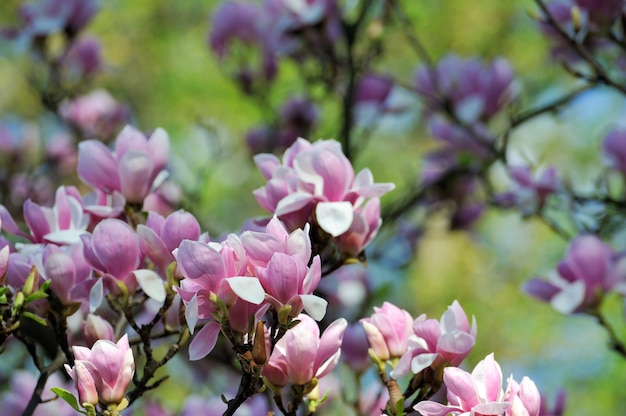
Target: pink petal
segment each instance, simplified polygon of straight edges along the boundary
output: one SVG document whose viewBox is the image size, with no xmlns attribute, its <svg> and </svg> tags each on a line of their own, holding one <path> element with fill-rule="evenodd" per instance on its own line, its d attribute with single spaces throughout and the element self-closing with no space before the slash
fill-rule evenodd
<svg viewBox="0 0 626 416">
<path fill-rule="evenodd" d="M 444 382 L 448 391 L 448 397 L 451 404 L 457 405 L 463 409 L 468 410 L 480 403 L 479 396 L 472 376 L 467 372 L 455 367 L 447 367 L 444 371 Z"/>
<path fill-rule="evenodd" d="M 147 257 L 164 273 L 169 264 L 175 260 L 174 257 L 159 236 L 150 228 L 141 224 L 137 226 L 137 235 L 141 253 Z"/>
<path fill-rule="evenodd" d="M 216 250 L 205 243 L 194 241 L 184 240 L 177 251 L 178 265 L 183 275 L 191 279 L 206 279 L 208 286 L 213 288 L 212 290 L 217 291 L 217 287 L 219 283 L 225 276 L 225 266 L 222 258 Z"/>
<path fill-rule="evenodd" d="M 201 232 L 200 226 L 196 218 L 191 213 L 180 210 L 173 213 L 167 217 L 163 224 L 161 232 L 161 237 L 166 245 L 170 252 L 177 248 L 183 240 L 187 239 L 189 240 L 196 241 L 199 239 Z"/>
<path fill-rule="evenodd" d="M 116 190 L 120 190 L 120 184 L 116 161 L 107 147 L 97 140 L 87 140 L 79 144 L 79 151 L 77 171 L 81 180 L 95 188 L 101 189 L 108 193 L 110 193 Z"/>
<path fill-rule="evenodd" d="M 189 358 L 192 362 L 203 358 L 211 352 L 215 346 L 220 332 L 220 325 L 216 322 L 213 321 L 209 322 L 196 334 L 189 347 Z"/>
<path fill-rule="evenodd" d="M 93 252 L 100 262 L 105 266 L 107 271 L 117 279 L 124 279 L 131 271 L 135 270 L 139 262 L 139 249 L 136 235 L 127 223 L 116 219 L 105 219 L 95 227 L 92 237 L 92 246 Z"/>
<path fill-rule="evenodd" d="M 347 321 L 343 318 L 339 318 L 332 323 L 326 328 L 319 341 L 319 345 L 315 359 L 316 377 L 322 377 L 333 369 L 339 359 L 340 349 L 342 344 L 343 336 L 347 327 Z"/>
<path fill-rule="evenodd" d="M 40 206 L 29 199 L 24 204 L 24 219 L 31 231 L 36 242 L 43 242 L 45 235 L 51 232 L 51 224 L 53 220 L 51 211 L 48 214 L 49 209 Z"/>
<path fill-rule="evenodd" d="M 456 411 L 458 412 L 463 410 L 448 406 L 439 403 L 432 401 L 423 401 L 414 406 L 414 409 L 418 411 L 421 415 L 426 416 L 445 416 L 450 414 Z"/>
<path fill-rule="evenodd" d="M 122 195 L 130 202 L 141 203 L 148 194 L 151 188 L 153 179 L 152 175 L 153 169 L 153 164 L 149 156 L 146 152 L 134 150 L 128 150 L 119 161 L 118 169 Z"/>
<path fill-rule="evenodd" d="M 266 180 L 270 180 L 272 178 L 272 174 L 275 168 L 280 165 L 280 161 L 275 155 L 271 154 L 256 154 L 253 159 L 256 165 Z"/>
<path fill-rule="evenodd" d="M 147 141 L 148 141 L 144 134 L 140 131 L 132 126 L 126 125 L 118 135 L 115 144 L 115 158 L 119 161 L 128 150 L 138 150 L 146 152 L 148 147 Z"/>
<path fill-rule="evenodd" d="M 155 174 L 166 168 L 169 159 L 170 147 L 170 141 L 167 132 L 161 128 L 157 128 L 150 137 L 148 141 L 147 151 L 153 163 Z"/>
</svg>

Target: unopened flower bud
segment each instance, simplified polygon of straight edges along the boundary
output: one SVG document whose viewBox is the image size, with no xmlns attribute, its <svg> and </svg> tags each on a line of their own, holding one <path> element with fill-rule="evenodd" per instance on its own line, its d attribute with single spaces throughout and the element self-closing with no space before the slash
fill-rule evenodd
<svg viewBox="0 0 626 416">
<path fill-rule="evenodd" d="M 254 342 L 252 352 L 252 357 L 254 361 L 257 365 L 263 365 L 267 361 L 267 357 L 265 337 L 265 327 L 262 321 L 257 321 Z"/>
<path fill-rule="evenodd" d="M 115 341 L 114 331 L 112 325 L 101 317 L 90 313 L 83 324 L 83 335 L 86 343 L 90 347 L 97 341 L 101 339 L 106 340 Z"/>
<path fill-rule="evenodd" d="M 582 25 L 582 20 L 581 11 L 579 7 L 574 5 L 571 9 L 571 18 L 572 22 L 575 32 L 577 32 L 581 29 Z"/>
<path fill-rule="evenodd" d="M 23 288 L 22 292 L 27 296 L 32 294 L 38 287 L 39 274 L 36 267 L 32 266 L 31 270 L 26 279 Z"/>
</svg>

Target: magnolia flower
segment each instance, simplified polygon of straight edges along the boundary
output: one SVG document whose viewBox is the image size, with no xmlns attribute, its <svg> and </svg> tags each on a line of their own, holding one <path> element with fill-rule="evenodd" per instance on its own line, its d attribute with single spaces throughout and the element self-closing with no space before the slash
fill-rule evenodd
<svg viewBox="0 0 626 416">
<path fill-rule="evenodd" d="M 472 325 L 470 326 L 466 315 L 459 303 L 455 300 L 438 322 L 434 319 L 426 319 L 426 315 L 422 315 L 415 320 L 413 327 L 414 335 L 408 342 L 408 351 L 402 357 L 392 372 L 392 377 L 398 378 L 409 373 L 417 374 L 429 367 L 437 369 L 443 366 L 458 366 L 465 358 L 473 348 L 477 332 L 475 318 L 472 319 Z"/>
<path fill-rule="evenodd" d="M 374 235 L 379 225 L 377 221 L 371 219 L 367 207 L 360 211 L 368 199 L 379 197 L 394 188 L 394 184 L 375 184 L 370 169 L 364 169 L 355 176 L 351 163 L 342 152 L 340 144 L 333 140 L 319 141 L 312 144 L 303 139 L 298 139 L 284 154 L 282 162 L 274 155 L 266 154 L 255 155 L 255 162 L 268 181 L 265 186 L 254 191 L 255 196 L 262 207 L 273 213 L 286 224 L 288 229 L 303 228 L 306 223 L 315 223 L 332 237 L 338 237 L 350 230 L 355 220 L 360 215 L 365 215 L 367 227 L 357 224 L 353 229 L 364 235 L 362 241 L 370 241 L 369 236 Z"/>
<path fill-rule="evenodd" d="M 289 316 L 293 317 L 299 314 L 304 308 L 315 320 L 320 320 L 325 316 L 327 303 L 324 299 L 313 294 L 321 279 L 321 263 L 319 255 L 314 257 L 311 262 L 311 244 L 308 225 L 303 229 L 297 229 L 289 234 L 282 223 L 275 217 L 268 223 L 265 233 L 248 231 L 243 233 L 241 237 L 242 244 L 246 251 L 250 264 L 254 267 L 254 271 L 266 293 L 265 300 L 274 306 L 277 312 L 286 306 L 290 308 Z"/>
<path fill-rule="evenodd" d="M 233 321 L 235 331 L 241 330 L 241 321 L 248 322 L 251 316 L 262 314 L 266 310 L 260 305 L 266 297 L 265 292 L 258 278 L 250 275 L 246 254 L 244 248 L 236 235 L 230 235 L 223 243 L 206 243 L 199 241 L 183 240 L 176 252 L 178 270 L 184 278 L 179 287 L 175 288 L 186 307 L 185 316 L 190 332 L 194 332 L 196 324 L 199 320 L 209 320 L 195 336 L 190 345 L 190 360 L 197 360 L 209 354 L 215 346 L 220 330 L 220 325 L 214 318 L 213 314 L 219 311 L 218 300 L 227 307 L 230 316 L 222 317 Z"/>
<path fill-rule="evenodd" d="M 133 355 L 128 340 L 128 336 L 124 335 L 117 343 L 107 340 L 98 340 L 91 349 L 74 345 L 72 349 L 76 360 L 73 368 L 65 364 L 65 369 L 75 382 L 78 390 L 80 403 L 89 403 L 93 405 L 99 403 L 103 405 L 118 404 L 124 399 L 124 395 L 133 377 L 135 366 Z"/>
<path fill-rule="evenodd" d="M 263 374 L 273 386 L 280 387 L 290 384 L 305 386 L 314 379 L 318 379 L 323 377 L 335 368 L 340 358 L 343 334 L 347 326 L 347 321 L 341 318 L 331 323 L 320 337 L 318 324 L 309 316 L 301 314 L 295 318 L 301 322 L 288 331 L 277 343 L 268 361 L 263 368 Z"/>
<path fill-rule="evenodd" d="M 115 339 L 113 326 L 108 321 L 97 315 L 89 313 L 87 316 L 82 326 L 83 337 L 88 345 L 92 346 L 99 340 L 107 340 L 114 341 Z"/>
<path fill-rule="evenodd" d="M 599 305 L 603 297 L 607 292 L 614 291 L 626 296 L 626 258 L 617 254 L 597 237 L 592 235 L 582 235 L 573 240 L 564 259 L 558 264 L 556 273 L 551 275 L 548 281 L 537 278 L 530 279 L 524 286 L 524 291 L 537 299 L 550 302 L 554 309 L 565 314 L 592 311 Z"/>
<path fill-rule="evenodd" d="M 59 112 L 62 118 L 80 129 L 84 136 L 88 138 L 96 138 L 103 141 L 113 138 L 113 135 L 119 131 L 128 120 L 130 115 L 128 108 L 114 99 L 108 91 L 104 90 L 95 90 L 87 94 L 77 97 L 70 101 L 65 100 L 60 105 Z M 75 63 L 71 62 L 65 64 L 70 65 L 80 66 L 82 71 L 86 72 L 98 63 L 93 62 L 97 57 L 86 56 L 82 56 L 90 51 L 88 48 L 86 51 L 81 50 L 76 52 L 82 54 L 74 59 L 80 61 Z M 97 46 L 86 44 L 85 49 L 89 46 L 94 50 Z"/>
<path fill-rule="evenodd" d="M 30 230 L 30 235 L 21 231 L 5 207 L 0 204 L 0 216 L 5 230 L 10 233 L 27 239 L 34 244 L 51 243 L 62 245 L 79 242 L 81 236 L 85 233 L 91 217 L 84 212 L 81 196 L 76 188 L 62 186 L 57 189 L 55 196 L 55 205 L 51 207 L 43 207 L 29 200 L 24 203 L 24 219 Z"/>
<path fill-rule="evenodd" d="M 141 224 L 137 226 L 137 233 L 141 253 L 150 259 L 160 269 L 162 273 L 166 272 L 167 268 L 175 259 L 172 252 L 179 247 L 180 243 L 184 240 L 188 240 L 195 241 L 199 240 L 201 232 L 199 223 L 193 215 L 184 211 L 180 210 L 171 214 L 166 218 L 155 212 L 149 212 L 145 226 Z"/>
<path fill-rule="evenodd" d="M 165 168 L 167 164 L 169 155 L 169 137 L 163 129 L 157 128 L 148 140 L 141 132 L 130 126 L 126 126 L 119 134 L 115 143 L 115 152 L 113 153 L 103 144 L 96 140 L 87 140 L 79 144 L 78 173 L 82 181 L 111 195 L 115 191 L 121 192 L 129 203 L 142 203 L 145 198 L 153 189 L 157 188 L 167 175 Z"/>
<path fill-rule="evenodd" d="M 502 372 L 492 353 L 479 362 L 471 374 L 461 369 L 454 367 L 448 367 L 444 369 L 444 383 L 447 389 L 448 405 L 432 401 L 422 401 L 413 408 L 425 416 L 466 415 L 476 415 L 539 416 L 540 395 L 534 383 L 529 379 L 525 377 L 520 385 L 510 377 L 506 391 L 502 391 Z"/>
<path fill-rule="evenodd" d="M 369 318 L 365 318 L 360 320 L 368 339 L 369 344 L 373 354 L 382 361 L 389 360 L 387 359 L 401 357 L 407 351 L 409 337 L 412 332 L 411 328 L 413 319 L 408 312 L 388 302 L 384 302 L 382 308 L 374 307 L 375 313 Z"/>
</svg>

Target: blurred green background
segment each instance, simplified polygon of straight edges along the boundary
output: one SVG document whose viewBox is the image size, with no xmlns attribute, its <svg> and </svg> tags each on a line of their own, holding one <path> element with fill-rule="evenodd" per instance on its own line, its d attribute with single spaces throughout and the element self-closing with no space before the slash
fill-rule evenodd
<svg viewBox="0 0 626 416">
<path fill-rule="evenodd" d="M 388 273 L 387 279 L 397 279 L 394 301 L 406 307 L 415 317 L 422 313 L 438 318 L 455 298 L 478 321 L 478 345 L 466 361 L 468 369 L 493 350 L 505 376 L 530 376 L 551 400 L 560 386 L 568 390 L 567 415 L 625 414 L 626 362 L 608 349 L 606 333 L 587 317 L 566 317 L 520 293 L 520 285 L 529 277 L 548 274 L 563 255 L 568 244 L 537 221 L 522 221 L 515 213 L 488 212 L 472 233 L 449 232 L 437 221 L 432 221 L 418 246 L 418 251 L 408 270 L 394 271 L 373 267 L 372 273 Z M 101 39 L 107 70 L 94 80 L 94 86 L 108 89 L 118 100 L 131 103 L 135 124 L 146 131 L 161 126 L 168 131 L 174 145 L 173 176 L 184 188 L 201 190 L 188 207 L 213 235 L 237 229 L 247 217 L 264 215 L 250 192 L 264 183 L 244 145 L 245 132 L 262 119 L 259 110 L 238 91 L 206 47 L 209 17 L 219 3 L 207 0 L 107 0 L 87 31 Z M 548 48 L 527 12 L 535 9 L 533 0 L 405 0 L 406 7 L 419 35 L 435 59 L 449 52 L 488 59 L 505 55 L 519 76 L 522 89 L 521 107 L 528 107 L 550 91 L 566 89 L 573 82 L 549 58 Z M 595 118 L 580 120 L 575 111 L 557 117 L 545 116 L 524 127 L 513 137 L 514 145 L 556 164 L 567 172 L 592 175 L 599 167 L 598 145 L 602 132 L 624 113 L 622 102 L 609 94 L 600 101 L 606 111 L 595 109 Z M 416 180 L 420 165 L 419 155 L 432 144 L 423 125 L 416 121 L 408 130 L 378 129 L 354 162 L 356 170 L 370 166 L 377 182 L 395 182 L 399 188 L 382 200 L 393 199 Z M 0 57 L 0 114 L 12 113 L 35 120 L 43 111 L 23 74 L 30 63 L 21 57 L 5 54 Z M 390 30 L 384 59 L 375 67 L 411 85 L 413 72 L 420 62 L 397 30 Z M 331 104 L 321 115 L 321 127 L 309 139 L 338 137 L 338 112 Z M 0 0 L 0 23 L 14 22 L 19 1 Z M 284 94 L 297 86 L 297 76 L 287 68 L 280 77 L 276 95 Z M 606 305 L 618 327 L 623 327 L 621 300 L 613 299 Z"/>
</svg>

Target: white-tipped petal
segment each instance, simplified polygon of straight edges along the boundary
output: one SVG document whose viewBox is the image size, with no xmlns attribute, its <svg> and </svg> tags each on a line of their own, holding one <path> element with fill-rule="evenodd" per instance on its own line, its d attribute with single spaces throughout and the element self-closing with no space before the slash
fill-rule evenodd
<svg viewBox="0 0 626 416">
<path fill-rule="evenodd" d="M 152 270 L 144 269 L 133 271 L 138 284 L 147 296 L 159 302 L 164 302 L 166 297 L 166 293 L 163 280 L 157 273 Z"/>
<path fill-rule="evenodd" d="M 340 202 L 321 202 L 316 205 L 316 215 L 317 221 L 321 228 L 333 236 L 336 237 L 346 232 L 351 226 L 353 219 L 353 207 L 351 203 L 346 201 Z"/>
</svg>

